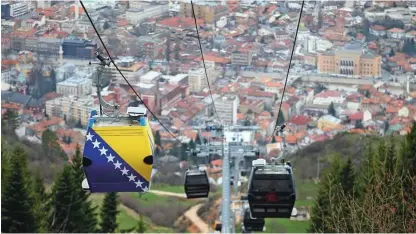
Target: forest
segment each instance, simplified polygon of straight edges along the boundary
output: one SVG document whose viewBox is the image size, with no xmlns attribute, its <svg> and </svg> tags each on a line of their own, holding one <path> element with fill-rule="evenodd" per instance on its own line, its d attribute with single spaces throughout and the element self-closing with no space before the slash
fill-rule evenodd
<svg viewBox="0 0 416 234">
<path fill-rule="evenodd" d="M 337 154 L 332 155 L 330 165 L 321 176 L 317 195 L 311 218 L 311 224 L 309 232 L 342 233 L 416 233 L 416 123 L 414 123 L 410 132 L 399 146 L 391 137 L 387 138 L 376 147 L 372 144 L 368 145 L 363 159 L 359 166 L 354 166 L 351 156 L 344 160 Z"/>
<path fill-rule="evenodd" d="M 377 139 L 370 138 L 363 144 L 364 140 L 358 137 L 352 138 L 347 134 L 340 134 L 332 144 L 338 151 L 319 151 L 328 159 L 323 173 L 321 173 L 318 192 L 314 202 L 311 218 L 309 232 L 416 232 L 416 123 L 414 123 L 411 132 L 404 137 L 390 136 Z M 89 192 L 83 191 L 80 185 L 84 177 L 82 166 L 82 154 L 79 147 L 69 163 L 62 162 L 64 158 L 56 145 L 53 132 L 45 131 L 42 137 L 43 144 L 37 148 L 24 142 L 19 142 L 11 136 L 16 124 L 15 114 L 9 112 L 2 121 L 1 179 L 2 187 L 2 232 L 135 232 L 142 233 L 146 231 L 146 226 L 141 218 L 137 219 L 137 224 L 128 230 L 120 229 L 117 217 L 120 211 L 119 202 L 128 204 L 123 196 L 113 193 L 106 194 L 101 205 L 96 205 L 91 201 Z M 314 156 L 312 146 L 307 152 L 299 152 L 298 160 Z M 193 146 L 193 142 L 186 146 L 181 146 L 173 150 L 176 155 Z M 63 165 L 55 168 L 53 175 L 43 171 L 53 168 L 44 164 L 47 163 Z M 147 216 L 153 212 L 146 212 L 146 207 L 131 207 Z M 160 145 L 160 134 L 156 133 L 155 137 Z M 40 161 L 40 166 L 34 167 L 33 161 Z M 309 178 L 311 174 L 307 169 L 304 178 Z M 302 162 L 294 160 L 295 169 Z M 345 142 L 350 138 L 358 142 Z M 30 151 L 37 151 L 36 156 Z M 50 188 L 44 186 L 51 183 Z M 54 161 L 49 159 L 55 157 Z M 162 215 L 162 219 L 167 219 Z"/>
</svg>

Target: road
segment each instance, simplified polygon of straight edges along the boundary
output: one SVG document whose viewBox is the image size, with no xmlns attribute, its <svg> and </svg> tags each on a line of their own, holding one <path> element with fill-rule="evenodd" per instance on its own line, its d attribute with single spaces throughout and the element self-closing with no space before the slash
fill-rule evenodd
<svg viewBox="0 0 416 234">
<path fill-rule="evenodd" d="M 198 211 L 201 207 L 204 204 L 199 204 L 192 207 L 188 210 L 184 214 L 186 218 L 187 218 L 199 229 L 201 233 L 209 233 L 210 231 L 208 224 L 201 219 L 198 215 Z M 165 196 L 169 196 L 181 198 L 186 198 L 186 194 L 168 192 L 164 191 L 154 190 L 150 190 L 149 192 L 159 195 Z"/>
</svg>

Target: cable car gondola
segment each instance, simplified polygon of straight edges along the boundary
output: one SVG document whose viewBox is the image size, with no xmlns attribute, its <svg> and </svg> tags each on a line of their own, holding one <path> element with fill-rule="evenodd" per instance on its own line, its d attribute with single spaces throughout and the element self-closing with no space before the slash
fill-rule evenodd
<svg viewBox="0 0 416 234">
<path fill-rule="evenodd" d="M 289 163 L 285 164 L 270 165 L 266 165 L 266 161 L 263 159 L 253 160 L 253 166 L 250 177 L 249 184 L 248 200 L 252 217 L 257 218 L 290 218 L 296 199 L 295 186 L 292 174 L 292 169 Z"/>
<path fill-rule="evenodd" d="M 121 114 L 117 105 L 113 105 L 104 101 L 100 94 L 99 73 L 97 75 L 97 94 L 101 107 L 110 108 L 114 109 L 113 114 L 104 114 L 101 108 L 99 114 L 94 109 L 91 113 L 89 120 L 83 154 L 83 168 L 86 178 L 82 183 L 82 188 L 93 193 L 116 192 L 145 192 L 149 190 L 153 164 L 154 140 L 147 116 L 147 110 L 143 105 L 127 107 L 127 114 Z M 97 54 L 97 58 L 101 60 L 100 67 L 97 69 L 100 73 L 104 65 L 108 65 L 103 57 Z"/>
<path fill-rule="evenodd" d="M 242 228 L 244 232 L 260 232 L 264 231 L 265 225 L 265 220 L 262 218 L 258 218 L 258 219 L 251 217 L 251 213 L 249 208 L 246 208 L 245 213 L 244 211 L 243 227 L 244 228 Z"/>
<path fill-rule="evenodd" d="M 188 199 L 199 198 L 204 198 L 208 197 L 210 188 L 210 186 L 207 174 L 205 170 L 195 169 L 188 169 L 185 174 L 185 192 Z"/>
</svg>

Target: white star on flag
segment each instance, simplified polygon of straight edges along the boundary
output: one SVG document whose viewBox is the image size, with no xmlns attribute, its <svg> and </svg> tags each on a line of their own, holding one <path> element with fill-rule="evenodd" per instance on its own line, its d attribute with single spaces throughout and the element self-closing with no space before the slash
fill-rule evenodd
<svg viewBox="0 0 416 234">
<path fill-rule="evenodd" d="M 146 185 L 144 188 L 142 188 L 144 192 L 148 191 L 148 189 Z"/>
<path fill-rule="evenodd" d="M 112 156 L 111 152 L 109 156 L 107 156 L 108 162 L 110 162 L 110 161 L 114 163 L 113 159 L 116 157 Z"/>
<path fill-rule="evenodd" d="M 141 188 L 143 183 L 144 182 L 139 181 L 141 180 L 139 178 L 137 182 L 135 182 L 136 186 L 136 188 L 140 186 Z"/>
<path fill-rule="evenodd" d="M 93 141 L 93 146 L 94 144 L 93 148 L 99 148 L 99 146 L 101 142 L 98 142 L 97 138 L 94 143 Z"/>
<path fill-rule="evenodd" d="M 126 175 L 124 174 L 128 175 L 128 171 L 130 171 L 126 169 L 126 168 L 125 166 L 123 170 L 120 171 L 122 171 L 122 175 Z"/>
<path fill-rule="evenodd" d="M 123 164 L 121 163 L 119 163 L 118 159 L 116 163 L 114 163 L 115 169 L 120 168 L 118 169 L 122 169 L 119 167 Z"/>
<path fill-rule="evenodd" d="M 108 149 L 105 149 L 103 145 L 102 149 L 98 150 L 101 152 L 101 155 L 105 155 L 106 157 L 106 151 L 107 153 Z"/>
<path fill-rule="evenodd" d="M 86 134 L 87 141 L 92 141 L 92 137 L 95 135 L 92 135 L 89 131 L 87 135 Z"/>
<path fill-rule="evenodd" d="M 129 181 L 134 181 L 136 177 L 136 175 L 135 177 L 132 173 L 129 177 L 128 175 Z"/>
</svg>

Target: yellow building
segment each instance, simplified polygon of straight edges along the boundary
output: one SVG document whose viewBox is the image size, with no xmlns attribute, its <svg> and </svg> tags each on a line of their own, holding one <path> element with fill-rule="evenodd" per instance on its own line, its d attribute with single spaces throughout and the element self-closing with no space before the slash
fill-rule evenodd
<svg viewBox="0 0 416 234">
<path fill-rule="evenodd" d="M 357 77 L 381 77 L 381 56 L 374 55 L 368 52 L 363 51 L 360 44 L 351 43 L 346 45 L 341 49 L 318 55 L 318 72 L 322 73 L 343 75 Z"/>
<path fill-rule="evenodd" d="M 219 5 L 219 2 L 212 2 L 211 4 L 207 3 L 206 4 L 200 3 L 195 3 L 193 4 L 196 17 L 196 18 L 204 20 L 205 23 L 209 24 L 213 24 L 221 18 L 222 16 L 226 16 L 228 14 L 228 10 L 226 6 Z M 191 1 L 182 1 L 180 4 L 180 16 L 188 17 L 193 18 L 192 10 L 192 6 L 190 2 Z"/>
</svg>

